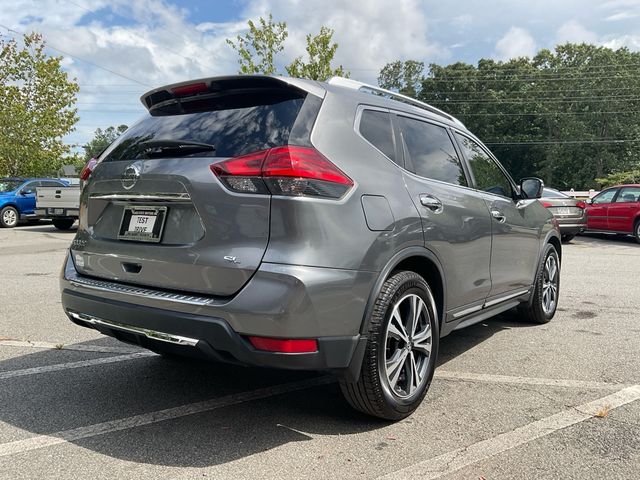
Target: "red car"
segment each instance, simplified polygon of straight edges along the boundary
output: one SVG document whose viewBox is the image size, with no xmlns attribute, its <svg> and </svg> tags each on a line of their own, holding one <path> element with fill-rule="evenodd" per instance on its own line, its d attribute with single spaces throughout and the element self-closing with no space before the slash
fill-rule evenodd
<svg viewBox="0 0 640 480">
<path fill-rule="evenodd" d="M 624 185 L 612 187 L 604 190 L 588 202 L 587 209 L 588 218 L 587 225 L 587 231 L 598 231 L 613 232 L 623 234 L 632 234 L 640 244 L 640 184 L 634 185 Z"/>
</svg>

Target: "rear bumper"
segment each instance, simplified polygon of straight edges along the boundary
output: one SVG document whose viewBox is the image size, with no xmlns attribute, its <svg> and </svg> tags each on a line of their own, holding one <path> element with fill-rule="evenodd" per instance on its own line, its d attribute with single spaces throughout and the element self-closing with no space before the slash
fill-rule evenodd
<svg viewBox="0 0 640 480">
<path fill-rule="evenodd" d="M 34 215 L 39 218 L 77 218 L 79 215 L 79 211 L 77 208 L 73 209 L 63 208 L 39 208 L 34 211 Z"/>
<path fill-rule="evenodd" d="M 587 219 L 585 215 L 581 218 L 560 218 L 562 217 L 554 217 L 558 220 L 558 224 L 562 235 L 574 235 L 580 233 L 586 229 L 587 225 Z"/>
<path fill-rule="evenodd" d="M 148 348 L 232 363 L 290 369 L 351 371 L 359 368 L 359 359 L 365 340 L 359 333 L 367 298 L 377 275 L 372 272 L 362 272 L 279 265 L 266 265 L 257 272 L 249 283 L 232 299 L 218 299 L 188 296 L 144 289 L 110 282 L 96 281 L 78 275 L 70 257 L 66 261 L 61 283 L 62 304 L 66 313 L 73 322 L 125 341 Z M 246 339 L 247 335 L 283 338 L 312 338 L 318 340 L 318 352 L 289 354 L 256 350 Z M 324 289 L 315 287 L 314 282 L 324 281 Z"/>
</svg>

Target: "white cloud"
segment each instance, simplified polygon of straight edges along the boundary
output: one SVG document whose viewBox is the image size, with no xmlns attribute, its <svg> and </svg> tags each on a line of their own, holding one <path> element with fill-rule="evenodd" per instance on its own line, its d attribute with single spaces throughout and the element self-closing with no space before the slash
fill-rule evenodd
<svg viewBox="0 0 640 480">
<path fill-rule="evenodd" d="M 557 32 L 557 42 L 561 44 L 569 42 L 574 43 L 597 43 L 598 39 L 598 35 L 595 33 L 587 29 L 578 22 L 574 20 L 570 20 L 562 25 Z"/>
<path fill-rule="evenodd" d="M 638 17 L 640 14 L 634 12 L 624 11 L 609 16 L 604 19 L 607 21 L 621 21 Z"/>
<path fill-rule="evenodd" d="M 640 51 L 640 34 L 633 35 L 625 35 L 618 37 L 609 37 L 605 39 L 602 43 L 603 46 L 613 49 L 618 49 L 624 47 L 626 47 L 633 51 Z"/>
<path fill-rule="evenodd" d="M 508 31 L 495 45 L 496 55 L 500 60 L 507 60 L 513 58 L 522 57 L 526 56 L 531 58 L 536 52 L 536 43 L 534 39 L 528 31 L 519 27 L 511 27 Z"/>
</svg>

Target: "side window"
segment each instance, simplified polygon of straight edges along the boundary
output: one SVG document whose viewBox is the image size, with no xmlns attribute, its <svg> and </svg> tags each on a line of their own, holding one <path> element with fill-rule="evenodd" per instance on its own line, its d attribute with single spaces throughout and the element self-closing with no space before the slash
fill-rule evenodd
<svg viewBox="0 0 640 480">
<path fill-rule="evenodd" d="M 611 203 L 611 202 L 617 191 L 617 189 L 611 189 L 603 192 L 602 192 L 592 199 L 592 204 L 600 204 Z"/>
<path fill-rule="evenodd" d="M 39 184 L 42 183 L 38 181 L 34 181 L 26 184 L 21 190 L 22 193 L 27 194 L 35 194 L 36 192 L 36 188 L 41 185 Z"/>
<path fill-rule="evenodd" d="M 56 181 L 43 181 L 42 184 L 42 186 L 47 187 L 60 187 L 65 186 L 61 183 Z"/>
<path fill-rule="evenodd" d="M 405 117 L 398 116 L 399 123 L 404 143 L 405 151 L 408 157 L 408 168 L 418 175 L 427 178 L 441 181 L 456 185 L 468 186 L 467 180 L 453 144 L 445 128 L 425 122 Z"/>
<path fill-rule="evenodd" d="M 510 182 L 508 178 L 495 162 L 482 148 L 478 143 L 466 137 L 456 133 L 457 138 L 467 159 L 476 182 L 476 187 L 480 190 L 506 197 L 513 198 L 513 190 Z"/>
<path fill-rule="evenodd" d="M 393 129 L 391 121 L 390 114 L 386 112 L 371 110 L 364 110 L 362 114 L 359 129 L 362 136 L 382 152 L 388 157 L 395 162 L 396 158 L 393 136 Z"/>
<path fill-rule="evenodd" d="M 627 203 L 636 202 L 640 201 L 640 187 L 626 187 L 621 189 L 620 193 L 616 199 L 616 203 Z"/>
</svg>

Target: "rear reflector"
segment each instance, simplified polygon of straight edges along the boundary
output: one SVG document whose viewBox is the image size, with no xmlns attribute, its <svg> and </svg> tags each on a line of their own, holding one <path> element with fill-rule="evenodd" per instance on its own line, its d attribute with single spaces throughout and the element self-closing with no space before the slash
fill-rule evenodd
<svg viewBox="0 0 640 480">
<path fill-rule="evenodd" d="M 586 202 L 582 201 L 578 201 L 576 204 L 576 208 L 577 207 L 584 210 L 585 208 L 586 210 Z"/>
<path fill-rule="evenodd" d="M 313 339 L 282 339 L 262 337 L 250 336 L 248 339 L 252 346 L 258 350 L 283 353 L 312 353 L 318 351 L 318 347 L 317 340 Z"/>
<path fill-rule="evenodd" d="M 342 171 L 314 148 L 297 146 L 282 146 L 256 152 L 223 161 L 210 166 L 213 173 L 220 178 L 227 187 L 234 191 L 244 193 L 270 193 L 274 195 L 293 196 L 306 196 L 330 198 L 340 198 L 354 185 L 353 181 Z"/>
</svg>

